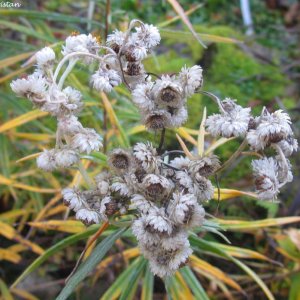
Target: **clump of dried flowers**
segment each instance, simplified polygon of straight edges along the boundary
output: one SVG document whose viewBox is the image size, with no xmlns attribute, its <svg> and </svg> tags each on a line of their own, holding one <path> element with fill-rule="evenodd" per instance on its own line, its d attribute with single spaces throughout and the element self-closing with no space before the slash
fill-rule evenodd
<svg viewBox="0 0 300 300">
<path fill-rule="evenodd" d="M 106 45 L 100 45 L 97 39 L 91 35 L 79 34 L 68 37 L 62 50 L 63 57 L 55 67 L 56 56 L 53 50 L 47 47 L 36 53 L 37 68 L 34 73 L 25 78 L 15 80 L 11 84 L 12 90 L 19 96 L 28 98 L 35 106 L 57 118 L 56 144 L 54 149 L 46 150 L 37 158 L 37 166 L 46 171 L 77 166 L 90 186 L 89 190 L 82 191 L 76 187 L 63 189 L 62 193 L 65 204 L 76 213 L 76 218 L 88 225 L 105 221 L 114 222 L 114 215 L 136 214 L 130 228 L 136 237 L 141 251 L 149 261 L 152 272 L 161 277 L 170 275 L 186 263 L 192 252 L 188 238 L 190 229 L 202 226 L 206 215 L 202 204 L 213 198 L 215 189 L 211 181 L 213 176 L 231 162 L 247 146 L 261 158 L 252 161 L 256 194 L 263 200 L 275 200 L 281 187 L 292 180 L 291 164 L 287 158 L 298 148 L 297 141 L 293 136 L 290 117 L 284 112 L 280 110 L 270 113 L 264 108 L 259 117 L 252 117 L 250 108 L 243 108 L 230 98 L 221 101 L 211 93 L 200 91 L 203 80 L 201 67 L 196 65 L 190 68 L 183 67 L 177 75 L 162 75 L 153 80 L 145 70 L 142 62 L 161 39 L 157 28 L 134 19 L 126 32 L 115 31 L 107 37 Z M 243 139 L 240 148 L 228 161 L 221 165 L 218 157 L 212 154 L 204 154 L 203 149 L 198 149 L 198 153 L 190 153 L 184 145 L 184 151 L 162 151 L 162 147 L 155 148 L 150 142 L 138 143 L 130 149 L 113 149 L 108 156 L 109 169 L 101 172 L 93 180 L 89 178 L 80 161 L 80 155 L 100 150 L 102 146 L 101 138 L 94 129 L 84 127 L 77 118 L 84 106 L 81 93 L 70 86 L 64 87 L 65 80 L 77 62 L 88 65 L 98 63 L 98 68 L 91 77 L 90 84 L 95 90 L 110 93 L 115 86 L 124 84 L 131 93 L 133 102 L 137 107 L 141 116 L 141 121 L 149 131 L 162 132 L 163 137 L 166 128 L 177 128 L 186 122 L 188 115 L 186 106 L 188 98 L 198 91 L 209 96 L 218 104 L 220 113 L 209 116 L 203 123 L 206 127 L 206 131 L 213 136 L 227 138 L 235 137 Z M 266 157 L 263 152 L 267 148 L 274 148 L 274 157 Z M 69 63 L 60 77 L 59 75 L 65 63 Z M 173 154 L 179 154 L 176 158 L 170 159 Z"/>
</svg>

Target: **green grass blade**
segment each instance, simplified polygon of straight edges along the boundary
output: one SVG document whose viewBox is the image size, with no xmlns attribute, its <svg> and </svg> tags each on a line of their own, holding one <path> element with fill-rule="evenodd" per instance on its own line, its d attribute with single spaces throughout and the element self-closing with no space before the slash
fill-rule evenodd
<svg viewBox="0 0 300 300">
<path fill-rule="evenodd" d="M 123 232 L 128 228 L 123 228 L 114 232 L 114 233 L 107 237 L 95 247 L 94 251 L 91 254 L 79 267 L 75 273 L 69 280 L 66 285 L 56 299 L 59 300 L 63 300 L 67 299 L 80 282 L 85 278 L 104 257 L 108 250 L 110 250 L 116 240 L 122 236 Z"/>
<path fill-rule="evenodd" d="M 52 43 L 55 42 L 55 38 L 54 40 L 53 38 L 40 33 L 30 28 L 26 27 L 22 25 L 17 24 L 13 22 L 2 20 L 0 20 L 0 25 L 2 25 L 10 29 L 18 31 L 25 34 L 29 36 L 35 37 L 35 38 L 50 42 Z"/>
<path fill-rule="evenodd" d="M 142 291 L 141 300 L 152 300 L 153 298 L 154 277 L 153 273 L 150 271 L 149 264 L 146 269 L 145 275 L 144 275 Z"/>
<path fill-rule="evenodd" d="M 179 270 L 188 285 L 191 289 L 196 299 L 209 300 L 209 298 L 199 281 L 194 274 L 190 267 L 185 267 Z"/>
<path fill-rule="evenodd" d="M 119 300 L 131 300 L 134 298 L 138 284 L 140 278 L 145 268 L 147 261 L 143 258 L 141 256 L 139 262 L 137 266 L 129 275 L 127 279 L 129 284 L 128 283 L 121 295 Z"/>
<path fill-rule="evenodd" d="M 138 265 L 141 260 L 140 256 L 132 262 L 127 269 L 122 272 L 115 281 L 109 288 L 101 298 L 101 300 L 106 300 L 117 299 L 120 295 L 122 291 L 123 287 L 124 289 L 127 284 L 128 286 L 128 279 L 131 273 L 132 272 L 136 269 Z"/>
<path fill-rule="evenodd" d="M 49 258 L 59 251 L 75 243 L 80 240 L 84 239 L 90 236 L 98 230 L 98 225 L 97 227 L 93 227 L 86 230 L 86 231 L 81 233 L 75 234 L 64 239 L 57 243 L 47 250 L 44 254 L 40 256 L 23 271 L 23 272 L 12 285 L 11 287 L 14 287 L 24 279 L 31 273 L 36 270 L 39 266 Z"/>
<path fill-rule="evenodd" d="M 103 26 L 103 24 L 99 22 L 89 19 L 83 17 L 79 17 L 51 12 L 46 12 L 29 10 L 21 9 L 10 10 L 4 9 L 0 9 L 0 15 L 5 16 L 19 17 L 23 17 L 31 19 L 40 19 L 50 21 L 57 21 L 67 23 L 80 23 L 85 24 L 88 22 L 98 26 Z"/>
</svg>

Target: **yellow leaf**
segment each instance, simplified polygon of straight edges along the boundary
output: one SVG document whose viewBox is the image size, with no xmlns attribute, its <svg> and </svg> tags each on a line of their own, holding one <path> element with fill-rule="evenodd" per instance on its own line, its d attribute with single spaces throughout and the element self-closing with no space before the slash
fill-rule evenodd
<svg viewBox="0 0 300 300">
<path fill-rule="evenodd" d="M 281 218 L 272 218 L 255 221 L 232 220 L 216 219 L 215 219 L 217 223 L 219 223 L 224 228 L 232 230 L 241 230 L 250 231 L 254 229 L 274 226 L 278 226 L 291 223 L 300 222 L 300 217 L 285 217 Z"/>
<path fill-rule="evenodd" d="M 202 41 L 199 36 L 195 31 L 193 27 L 185 13 L 185 12 L 179 3 L 175 0 L 168 0 L 168 1 L 172 6 L 176 12 L 180 17 L 182 20 L 186 25 L 193 35 L 198 42 L 205 48 L 207 48 Z"/>
<path fill-rule="evenodd" d="M 2 235 L 8 239 L 12 240 L 14 237 L 15 233 L 16 233 L 14 228 L 9 225 L 5 223 L 0 221 L 0 235 Z"/>
<path fill-rule="evenodd" d="M 3 59 L 0 62 L 0 69 L 7 67 L 25 59 L 32 55 L 35 52 L 26 52 L 28 53 L 24 53 L 20 54 L 10 57 Z"/>
<path fill-rule="evenodd" d="M 22 259 L 20 255 L 14 252 L 9 249 L 4 249 L 0 248 L 0 260 L 5 260 L 9 261 L 13 263 L 19 263 L 21 260 Z"/>
<path fill-rule="evenodd" d="M 195 269 L 196 273 L 198 268 L 199 269 L 209 274 L 214 277 L 230 286 L 239 291 L 243 290 L 242 289 L 239 284 L 229 277 L 229 276 L 219 269 L 213 266 L 207 262 L 199 258 L 194 255 L 190 255 L 190 262 L 191 266 Z"/>
<path fill-rule="evenodd" d="M 38 153 L 31 154 L 16 161 L 16 163 L 18 163 L 29 160 L 37 158 L 42 152 L 38 152 Z"/>
<path fill-rule="evenodd" d="M 258 198 L 256 194 L 255 193 L 242 191 L 231 189 L 220 189 L 220 200 L 224 200 L 233 198 L 242 196 L 246 196 L 251 197 L 256 199 Z M 214 195 L 213 199 L 218 200 L 218 190 L 216 187 L 214 191 Z"/>
<path fill-rule="evenodd" d="M 188 132 L 185 128 L 181 127 L 177 129 L 176 132 L 182 137 L 186 140 L 188 141 L 195 146 L 197 146 L 197 142 Z M 197 133 L 198 135 L 198 130 Z"/>
<path fill-rule="evenodd" d="M 13 132 L 9 134 L 12 135 L 12 136 L 27 140 L 37 141 L 41 141 L 45 142 L 55 138 L 55 136 L 54 135 L 46 134 L 30 133 L 14 132 Z"/>
<path fill-rule="evenodd" d="M 181 274 L 180 274 L 178 270 L 175 274 L 175 277 L 176 279 L 180 285 L 180 291 L 179 289 L 180 295 L 180 299 L 193 300 L 194 298 L 185 280 Z"/>
<path fill-rule="evenodd" d="M 188 158 L 193 159 L 193 156 L 190 151 L 189 151 L 187 147 L 181 138 L 177 133 L 176 136 L 185 154 Z"/>
<path fill-rule="evenodd" d="M 215 149 L 229 141 L 235 139 L 235 137 L 227 138 L 222 137 L 211 145 L 210 146 L 205 152 L 206 155 L 213 152 Z"/>
<path fill-rule="evenodd" d="M 205 134 L 205 129 L 206 115 L 207 115 L 206 111 L 206 107 L 204 107 L 203 115 L 199 130 L 197 145 L 198 150 L 198 154 L 201 158 L 203 156 L 204 152 Z"/>
<path fill-rule="evenodd" d="M 7 220 L 14 219 L 23 215 L 27 212 L 22 209 L 15 209 L 17 210 L 13 210 L 0 214 L 0 220 L 5 220 L 5 221 Z"/>
<path fill-rule="evenodd" d="M 136 126 L 132 128 L 128 131 L 128 135 L 132 135 L 142 132 L 144 132 L 146 129 L 144 125 L 140 125 Z"/>
<path fill-rule="evenodd" d="M 64 212 L 68 209 L 67 208 L 65 205 L 59 205 L 57 206 L 56 206 L 48 211 L 45 215 L 45 218 L 47 218 L 54 215 Z"/>
<path fill-rule="evenodd" d="M 51 221 L 37 222 L 29 222 L 28 224 L 33 227 L 46 230 L 52 230 L 65 232 L 72 233 L 77 233 L 85 231 L 86 229 L 85 225 L 82 224 L 82 222 L 73 220 L 65 220 L 67 221 L 59 220 L 49 220 Z"/>
<path fill-rule="evenodd" d="M 11 292 L 16 295 L 22 298 L 22 299 L 29 300 L 39 300 L 39 299 L 30 293 L 26 291 L 27 290 L 13 288 L 12 290 L 11 288 Z"/>
<path fill-rule="evenodd" d="M 0 133 L 4 132 L 11 129 L 19 126 L 36 119 L 48 115 L 48 112 L 43 112 L 38 110 L 34 110 L 29 112 L 15 118 L 7 122 L 0 126 Z"/>
</svg>

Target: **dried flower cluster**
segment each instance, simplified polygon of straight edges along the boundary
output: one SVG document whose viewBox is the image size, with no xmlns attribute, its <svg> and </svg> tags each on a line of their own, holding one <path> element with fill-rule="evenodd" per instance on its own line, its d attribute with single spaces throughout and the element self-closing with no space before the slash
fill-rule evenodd
<svg viewBox="0 0 300 300">
<path fill-rule="evenodd" d="M 129 90 L 141 116 L 141 121 L 149 131 L 163 131 L 167 128 L 176 128 L 184 124 L 188 117 L 186 106 L 187 98 L 198 92 L 202 85 L 202 71 L 201 66 L 183 67 L 177 75 L 168 75 L 156 76 L 156 80 L 152 80 L 150 74 L 146 72 L 142 62 L 160 41 L 160 34 L 156 27 L 133 19 L 126 32 L 115 31 L 107 37 L 107 46 L 100 45 L 97 38 L 90 35 L 76 34 L 67 38 L 62 50 L 62 59 L 54 69 L 56 56 L 53 50 L 47 47 L 35 54 L 37 68 L 33 74 L 11 82 L 12 90 L 19 96 L 28 98 L 34 106 L 49 113 L 57 119 L 56 145 L 54 149 L 46 150 L 37 158 L 37 166 L 48 172 L 60 167 L 66 168 L 77 165 L 79 170 L 86 176 L 80 162 L 80 154 L 99 150 L 102 146 L 100 137 L 94 129 L 83 127 L 77 116 L 83 108 L 82 94 L 71 86 L 64 87 L 65 80 L 77 62 L 88 65 L 98 65 L 96 70 L 91 76 L 89 84 L 98 91 L 109 93 L 115 87 L 123 83 Z M 91 188 L 83 192 L 77 187 L 67 188 L 62 191 L 64 203 L 76 213 L 76 218 L 88 225 L 105 221 L 114 222 L 114 216 L 127 214 L 136 215 L 131 227 L 143 255 L 148 259 L 153 273 L 163 277 L 173 274 L 180 266 L 186 264 L 192 251 L 188 239 L 189 229 L 202 226 L 205 218 L 205 211 L 202 205 L 213 198 L 215 189 L 211 181 L 212 177 L 224 167 L 226 163 L 221 166 L 218 157 L 214 155 L 205 155 L 203 151 L 198 151 L 198 155 L 191 154 L 185 146 L 184 151 L 167 151 L 161 154 L 161 144 L 158 150 L 149 143 L 138 143 L 131 149 L 113 149 L 108 156 L 108 170 L 103 171 L 92 180 L 86 179 Z M 243 108 L 234 100 L 227 98 L 221 102 L 216 96 L 207 92 L 201 92 L 213 98 L 221 112 L 204 119 L 207 132 L 214 136 L 243 138 L 244 140 L 234 158 L 247 146 L 261 158 L 252 161 L 256 192 L 259 198 L 266 200 L 275 200 L 282 186 L 292 180 L 291 165 L 287 158 L 299 147 L 292 131 L 290 117 L 281 110 L 270 113 L 264 108 L 259 117 L 252 117 L 250 108 Z M 275 153 L 274 157 L 266 157 L 263 151 L 267 148 L 272 148 Z M 58 78 L 66 62 L 69 62 L 62 75 Z M 170 159 L 174 153 L 180 153 L 180 156 Z"/>
</svg>

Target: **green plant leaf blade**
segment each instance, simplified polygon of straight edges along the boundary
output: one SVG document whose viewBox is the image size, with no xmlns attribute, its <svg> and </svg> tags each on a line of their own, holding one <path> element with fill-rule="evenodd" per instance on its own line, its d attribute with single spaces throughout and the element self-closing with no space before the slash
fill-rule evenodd
<svg viewBox="0 0 300 300">
<path fill-rule="evenodd" d="M 116 240 L 121 237 L 121 236 L 127 228 L 123 228 L 114 232 L 114 233 L 107 237 L 101 242 L 97 245 L 92 253 L 80 266 L 73 276 L 69 280 L 66 285 L 56 299 L 59 300 L 63 300 L 68 299 L 69 296 L 77 286 L 93 269 L 102 259 L 110 248 L 111 248 Z"/>
</svg>

